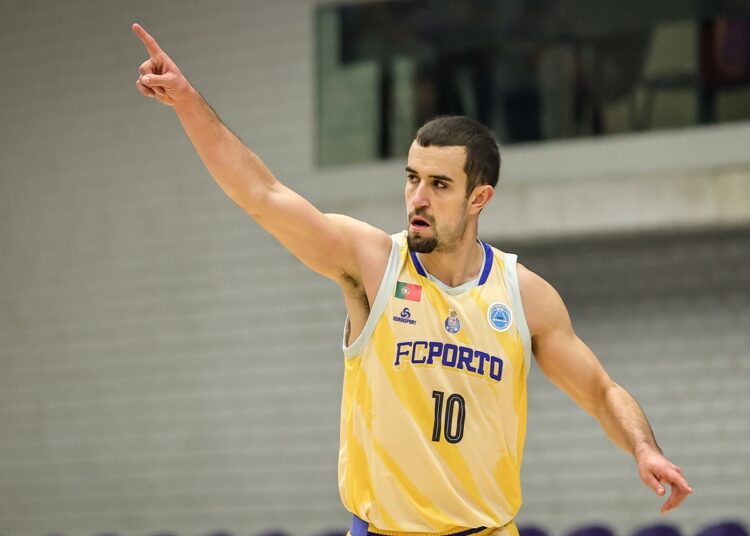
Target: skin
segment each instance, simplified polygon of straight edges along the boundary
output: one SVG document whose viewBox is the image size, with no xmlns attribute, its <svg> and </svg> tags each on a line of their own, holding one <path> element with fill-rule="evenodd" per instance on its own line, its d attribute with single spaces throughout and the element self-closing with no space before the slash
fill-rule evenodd
<svg viewBox="0 0 750 536">
<path fill-rule="evenodd" d="M 150 57 L 139 67 L 138 92 L 173 108 L 203 162 L 223 191 L 310 269 L 339 283 L 350 320 L 349 340 L 354 340 L 363 329 L 384 273 L 391 248 L 391 238 L 383 231 L 347 216 L 321 213 L 309 202 L 279 182 L 261 160 L 229 130 L 153 38 L 137 23 L 132 29 L 144 44 Z M 672 489 L 661 509 L 662 514 L 680 505 L 692 491 L 681 470 L 661 453 L 645 414 L 632 396 L 609 377 L 599 361 L 575 332 L 563 300 L 548 282 L 519 264 L 519 282 L 536 361 L 548 378 L 598 421 L 611 440 L 634 457 L 640 479 L 659 496 L 667 495 L 666 484 Z M 490 185 L 479 185 L 466 195 L 465 147 L 420 147 L 415 141 L 409 150 L 406 169 L 405 196 L 409 243 L 415 249 L 428 272 L 450 286 L 458 286 L 477 277 L 484 257 L 476 239 L 479 214 L 495 193 Z M 419 219 L 428 225 L 417 225 Z"/>
</svg>

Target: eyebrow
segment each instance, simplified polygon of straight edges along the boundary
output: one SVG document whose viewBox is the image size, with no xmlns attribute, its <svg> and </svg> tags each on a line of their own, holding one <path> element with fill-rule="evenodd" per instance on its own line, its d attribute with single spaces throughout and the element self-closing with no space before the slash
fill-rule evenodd
<svg viewBox="0 0 750 536">
<path fill-rule="evenodd" d="M 451 177 L 444 175 L 430 175 L 429 177 L 431 178 L 440 180 L 448 182 L 453 182 L 453 179 Z M 409 173 L 417 175 L 420 175 L 417 171 L 412 168 L 408 166 L 406 166 L 405 170 Z"/>
</svg>

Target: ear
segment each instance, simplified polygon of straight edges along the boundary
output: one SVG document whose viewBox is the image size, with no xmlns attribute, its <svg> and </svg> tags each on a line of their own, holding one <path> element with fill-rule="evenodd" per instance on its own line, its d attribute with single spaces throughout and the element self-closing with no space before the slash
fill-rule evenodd
<svg viewBox="0 0 750 536">
<path fill-rule="evenodd" d="M 477 214 L 487 205 L 494 195 L 494 187 L 484 184 L 476 187 L 470 195 L 469 198 L 469 210 L 470 214 Z"/>
</svg>

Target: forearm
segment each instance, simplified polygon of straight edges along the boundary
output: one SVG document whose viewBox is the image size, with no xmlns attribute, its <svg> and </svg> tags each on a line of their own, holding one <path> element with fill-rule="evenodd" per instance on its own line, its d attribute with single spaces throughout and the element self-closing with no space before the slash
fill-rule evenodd
<svg viewBox="0 0 750 536">
<path fill-rule="evenodd" d="M 607 388 L 603 396 L 603 403 L 599 406 L 595 416 L 598 420 L 610 439 L 618 446 L 636 457 L 643 451 L 661 451 L 657 444 L 651 427 L 644 413 L 638 403 L 627 391 L 613 381 Z"/>
<path fill-rule="evenodd" d="M 250 214 L 256 214 L 267 192 L 278 183 L 266 165 L 221 121 L 216 113 L 196 90 L 191 88 L 187 97 L 174 104 L 174 109 L 186 133 L 209 172 L 225 193 L 237 204 Z"/>
</svg>

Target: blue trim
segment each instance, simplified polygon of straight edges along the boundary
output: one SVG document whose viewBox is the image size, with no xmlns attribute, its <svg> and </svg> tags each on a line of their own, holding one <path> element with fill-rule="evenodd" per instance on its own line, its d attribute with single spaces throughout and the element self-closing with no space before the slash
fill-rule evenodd
<svg viewBox="0 0 750 536">
<path fill-rule="evenodd" d="M 375 532 L 369 532 L 369 523 L 363 520 L 357 516 L 353 515 L 352 523 L 350 531 L 349 530 L 351 536 L 382 536 Z M 487 529 L 483 526 L 449 534 L 449 536 L 469 536 Z"/>
<path fill-rule="evenodd" d="M 415 251 L 410 250 L 410 255 L 413 263 L 419 275 L 423 277 L 427 277 L 427 274 L 424 268 L 419 260 L 417 255 Z"/>
<path fill-rule="evenodd" d="M 369 524 L 355 515 L 353 515 L 352 523 L 350 531 L 351 536 L 367 536 L 368 534 Z"/>
<path fill-rule="evenodd" d="M 485 252 L 485 264 L 482 271 L 478 284 L 480 286 L 484 284 L 487 280 L 493 263 L 493 254 L 492 249 L 487 243 L 481 242 Z"/>
<path fill-rule="evenodd" d="M 451 534 L 450 536 L 466 536 L 480 532 L 486 529 L 488 527 L 481 526 L 483 527 L 479 527 L 471 529 L 470 529 L 460 532 Z"/>
</svg>

